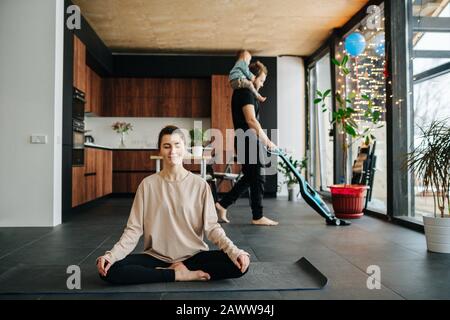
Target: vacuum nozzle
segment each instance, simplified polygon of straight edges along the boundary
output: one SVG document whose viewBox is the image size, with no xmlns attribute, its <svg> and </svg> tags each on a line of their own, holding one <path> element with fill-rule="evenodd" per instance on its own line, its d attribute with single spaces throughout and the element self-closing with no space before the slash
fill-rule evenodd
<svg viewBox="0 0 450 320">
<path fill-rule="evenodd" d="M 326 219 L 326 223 L 327 225 L 338 226 L 346 226 L 351 225 L 351 222 L 335 218 L 333 219 Z"/>
</svg>

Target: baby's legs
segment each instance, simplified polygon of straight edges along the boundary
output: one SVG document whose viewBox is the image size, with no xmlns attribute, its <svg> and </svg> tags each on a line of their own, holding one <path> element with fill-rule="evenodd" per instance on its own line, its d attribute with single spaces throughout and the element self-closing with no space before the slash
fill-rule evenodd
<svg viewBox="0 0 450 320">
<path fill-rule="evenodd" d="M 253 82 L 245 78 L 240 78 L 242 79 L 236 79 L 231 81 L 230 83 L 233 89 L 236 90 L 234 89 L 246 88 L 252 91 L 252 92 L 255 96 L 260 102 L 264 102 L 266 99 L 266 98 L 261 96 L 254 86 Z"/>
</svg>

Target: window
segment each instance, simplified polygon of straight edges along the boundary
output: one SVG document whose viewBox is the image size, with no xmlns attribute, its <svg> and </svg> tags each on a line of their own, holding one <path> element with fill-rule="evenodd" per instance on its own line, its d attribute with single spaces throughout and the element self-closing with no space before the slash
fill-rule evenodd
<svg viewBox="0 0 450 320">
<path fill-rule="evenodd" d="M 373 184 L 371 189 L 368 193 L 369 198 L 368 209 L 381 213 L 386 214 L 387 210 L 387 167 L 386 160 L 387 144 L 385 119 L 386 105 L 386 73 L 385 69 L 386 65 L 385 57 L 384 10 L 383 5 L 380 5 L 381 13 L 380 11 L 379 24 L 375 28 L 367 23 L 367 17 L 364 19 L 345 35 L 337 45 L 335 58 L 340 61 L 346 52 L 345 47 L 345 40 L 348 35 L 357 32 L 363 35 L 366 43 L 364 51 L 358 56 L 349 56 L 349 62 L 347 63 L 350 73 L 346 78 L 345 84 L 342 74 L 337 76 L 336 86 L 338 91 L 348 97 L 352 94 L 356 94 L 355 104 L 351 107 L 357 111 L 355 119 L 358 125 L 360 132 L 369 127 L 373 127 L 373 134 L 376 138 L 376 144 L 371 144 L 371 149 L 375 146 L 376 163 Z M 373 126 L 365 120 L 364 114 L 367 109 L 368 102 L 360 97 L 363 95 L 369 95 L 373 101 L 373 109 L 381 112 L 381 122 L 377 125 Z M 348 155 L 347 172 L 351 175 L 353 163 L 357 156 L 359 148 L 363 141 L 360 139 L 356 141 L 350 141 L 351 146 Z"/>
<path fill-rule="evenodd" d="M 426 127 L 431 121 L 444 119 L 450 116 L 450 38 L 450 26 L 448 22 L 450 17 L 450 3 L 446 1 L 414 1 L 408 0 L 411 12 L 409 19 L 410 31 L 409 45 L 412 52 L 411 66 L 412 72 L 412 105 L 414 125 L 411 125 L 414 148 L 421 142 L 418 136 L 420 127 Z M 423 214 L 433 214 L 434 203 L 431 189 L 427 193 L 419 180 L 413 180 L 414 186 L 413 190 L 414 206 L 409 216 L 421 222 Z"/>
<path fill-rule="evenodd" d="M 309 144 L 310 148 L 309 153 L 309 162 L 310 183 L 317 189 L 323 191 L 329 191 L 329 187 L 333 182 L 333 137 L 330 126 L 331 114 L 328 110 L 326 112 L 322 112 L 320 107 L 314 105 L 315 93 L 319 90 L 322 92 L 331 88 L 330 56 L 328 52 L 314 64 L 309 70 L 309 91 L 310 95 L 309 116 L 310 129 L 309 136 L 310 137 Z M 331 100 L 327 100 L 328 108 L 331 104 Z"/>
</svg>

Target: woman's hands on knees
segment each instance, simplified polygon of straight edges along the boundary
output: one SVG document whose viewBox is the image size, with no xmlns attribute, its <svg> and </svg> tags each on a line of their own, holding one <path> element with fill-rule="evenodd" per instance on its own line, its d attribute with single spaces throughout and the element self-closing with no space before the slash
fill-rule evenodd
<svg viewBox="0 0 450 320">
<path fill-rule="evenodd" d="M 97 259 L 97 267 L 98 271 L 101 276 L 106 277 L 108 271 L 112 265 L 105 257 L 106 256 L 102 256 Z"/>
<path fill-rule="evenodd" d="M 249 265 L 250 261 L 250 260 L 249 256 L 246 254 L 242 254 L 237 257 L 237 260 L 235 264 L 240 270 L 243 274 L 247 269 Z"/>
</svg>

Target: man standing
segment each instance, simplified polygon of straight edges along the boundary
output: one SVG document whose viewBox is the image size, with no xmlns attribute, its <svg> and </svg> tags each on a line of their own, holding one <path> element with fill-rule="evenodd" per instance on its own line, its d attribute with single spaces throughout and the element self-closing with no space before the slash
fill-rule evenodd
<svg viewBox="0 0 450 320">
<path fill-rule="evenodd" d="M 263 150 L 259 149 L 261 144 L 270 149 L 276 149 L 277 147 L 267 136 L 260 125 L 259 118 L 259 113 L 260 107 L 258 101 L 252 92 L 247 88 L 234 90 L 232 98 L 232 116 L 235 132 L 242 130 L 250 137 L 249 141 L 237 141 L 243 137 L 236 134 L 235 139 L 235 149 L 239 160 L 243 158 L 241 153 L 245 151 L 245 160 L 242 164 L 242 176 L 234 186 L 220 201 L 216 202 L 216 208 L 218 212 L 219 219 L 225 222 L 229 222 L 226 216 L 226 209 L 239 198 L 239 196 L 250 188 L 250 200 L 253 218 L 251 223 L 255 225 L 273 226 L 279 223 L 263 216 L 263 209 L 262 202 L 264 191 L 265 176 L 260 172 L 263 167 L 261 156 Z M 267 67 L 258 61 L 250 65 L 250 71 L 255 74 L 254 85 L 257 91 L 262 88 L 268 73 Z M 251 137 L 253 134 L 256 148 L 251 149 Z M 245 149 L 238 148 L 239 144 L 244 144 Z M 257 161 L 250 161 L 253 157 Z M 256 155 L 250 153 L 256 153 Z"/>
</svg>

